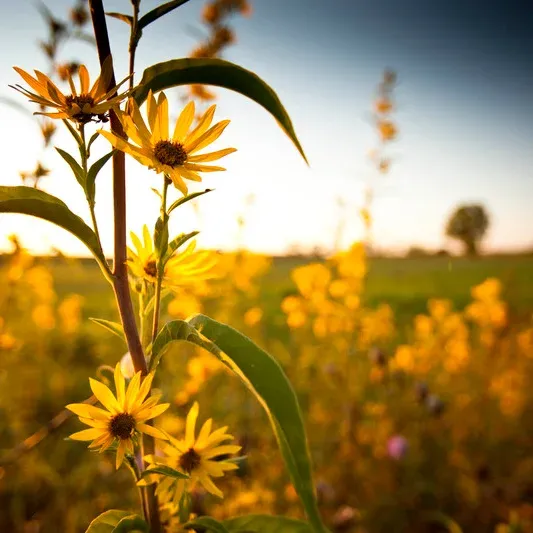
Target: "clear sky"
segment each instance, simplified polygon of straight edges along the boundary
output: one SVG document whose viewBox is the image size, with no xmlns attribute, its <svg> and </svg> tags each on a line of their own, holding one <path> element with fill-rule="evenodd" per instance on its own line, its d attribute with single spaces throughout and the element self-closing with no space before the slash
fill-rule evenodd
<svg viewBox="0 0 533 533">
<path fill-rule="evenodd" d="M 533 32 L 533 4 L 526 0 L 323 0 L 252 0 L 254 12 L 250 19 L 234 18 L 238 41 L 224 57 L 256 72 L 276 90 L 290 115 L 311 164 L 308 168 L 271 116 L 254 103 L 234 93 L 218 88 L 218 117 L 232 120 L 219 145 L 237 147 L 239 151 L 223 160 L 229 171 L 210 175 L 203 185 L 217 189 L 202 199 L 199 216 L 186 207 L 171 225 L 176 232 L 200 228 L 202 246 L 232 249 L 238 242 L 258 251 L 281 253 L 294 245 L 332 247 L 339 222 L 338 197 L 348 205 L 344 244 L 362 236 L 357 213 L 367 179 L 377 179 L 375 238 L 378 247 L 400 250 L 414 244 L 436 248 L 446 245 L 442 225 L 458 202 L 484 202 L 493 220 L 486 244 L 487 249 L 515 249 L 533 246 Z M 44 189 L 62 198 L 75 212 L 88 219 L 83 196 L 62 159 L 52 150 L 43 153 L 39 130 L 31 116 L 6 106 L 0 106 L 1 184 L 19 184 L 18 170 L 32 170 L 39 156 L 53 172 L 41 182 Z M 47 33 L 32 1 L 0 2 L 0 33 L 2 39 L 0 96 L 14 98 L 33 111 L 23 98 L 6 86 L 20 81 L 11 67 L 48 69 L 36 41 Z M 144 68 L 153 63 L 187 55 L 196 42 L 203 0 L 194 0 L 145 30 L 140 46 L 136 70 L 139 79 Z M 375 177 L 366 155 L 376 142 L 369 115 L 375 88 L 385 67 L 398 71 L 396 119 L 401 133 L 391 149 L 395 157 L 390 175 Z M 6 235 L 17 231 L 28 248 L 43 253 L 54 245 L 69 253 L 84 253 L 83 246 L 67 233 L 43 222 L 14 215 L 0 215 L 0 249 L 7 245 Z M 159 208 L 150 187 L 159 185 L 159 177 L 133 162 L 129 166 L 129 227 L 137 232 L 144 221 L 154 223 Z M 98 211 L 106 250 L 112 250 L 110 169 L 98 177 Z M 127 25 L 115 20 L 108 20 L 118 77 L 127 70 Z M 75 44 L 62 51 L 63 60 L 82 59 L 94 76 L 98 69 L 95 51 L 88 44 Z M 64 16 L 71 2 L 66 0 L 47 1 L 57 16 Z M 128 10 L 130 3 L 124 0 L 103 1 L 107 11 Z M 74 150 L 67 134 L 55 136 L 55 145 Z M 179 90 L 170 97 L 175 115 L 180 111 Z M 244 213 L 247 223 L 240 238 L 236 218 Z M 143 12 L 162 2 L 142 0 Z M 248 195 L 255 194 L 255 204 L 245 206 Z M 108 148 L 103 139 L 97 152 Z"/>
</svg>

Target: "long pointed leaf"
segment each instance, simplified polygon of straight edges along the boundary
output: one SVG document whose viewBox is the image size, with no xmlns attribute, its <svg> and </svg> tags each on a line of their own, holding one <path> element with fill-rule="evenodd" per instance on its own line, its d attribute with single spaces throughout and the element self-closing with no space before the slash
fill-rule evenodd
<svg viewBox="0 0 533 533">
<path fill-rule="evenodd" d="M 292 481 L 306 511 L 307 516 L 315 533 L 322 533 L 326 530 L 321 520 L 315 496 L 311 470 L 311 461 L 302 417 L 296 396 L 284 372 L 276 360 L 241 333 L 227 325 L 215 321 L 204 315 L 197 315 L 186 321 L 176 320 L 166 324 L 155 339 L 150 364 L 150 370 L 154 369 L 169 343 L 176 340 L 184 340 L 198 345 L 208 350 L 217 357 L 238 376 L 253 393 L 264 408 L 269 417 Z"/>
<path fill-rule="evenodd" d="M 180 6 L 188 2 L 190 0 L 172 0 L 168 2 L 155 8 L 140 18 L 138 22 L 138 25 L 141 30 L 149 24 Z"/>
<path fill-rule="evenodd" d="M 75 235 L 79 240 L 85 244 L 99 262 L 105 264 L 106 260 L 101 250 L 96 236 L 91 228 L 78 216 L 71 211 L 60 199 L 41 190 L 22 186 L 0 186 L 0 213 L 16 213 L 30 215 L 51 222 Z"/>
<path fill-rule="evenodd" d="M 84 172 L 82 168 L 76 160 L 67 152 L 61 149 L 56 147 L 56 150 L 61 156 L 69 165 L 73 172 L 76 179 L 85 191 L 86 181 L 86 177 Z"/>
<path fill-rule="evenodd" d="M 174 202 L 170 205 L 167 211 L 168 213 L 169 214 L 178 207 L 196 198 L 205 194 L 213 191 L 215 189 L 204 189 L 206 190 L 200 192 L 196 192 L 180 198 Z"/>
<path fill-rule="evenodd" d="M 272 114 L 280 126 L 290 138 L 306 162 L 306 157 L 302 147 L 299 142 L 288 114 L 274 90 L 254 73 L 230 62 L 214 58 L 188 58 L 172 60 L 154 65 L 145 70 L 134 96 L 139 105 L 145 101 L 150 90 L 156 92 L 173 87 L 194 84 L 202 84 L 218 86 L 235 91 L 253 100 Z"/>
</svg>

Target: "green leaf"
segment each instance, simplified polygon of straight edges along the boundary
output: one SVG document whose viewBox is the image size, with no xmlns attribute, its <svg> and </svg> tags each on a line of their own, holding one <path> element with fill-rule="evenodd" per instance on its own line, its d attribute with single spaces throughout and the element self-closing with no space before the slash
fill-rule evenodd
<svg viewBox="0 0 533 533">
<path fill-rule="evenodd" d="M 289 116 L 274 90 L 253 72 L 225 60 L 214 58 L 186 58 L 173 60 L 153 65 L 145 70 L 134 96 L 139 105 L 146 99 L 150 90 L 156 92 L 173 87 L 194 84 L 202 84 L 218 86 L 235 91 L 253 100 L 272 114 L 280 126 L 290 138 L 306 162 L 306 156 L 298 140 Z"/>
<path fill-rule="evenodd" d="M 86 245 L 101 265 L 107 265 L 106 260 L 100 247 L 96 236 L 91 228 L 78 216 L 71 211 L 60 199 L 41 190 L 22 186 L 0 186 L 0 213 L 16 213 L 29 215 L 49 221 L 70 232 Z"/>
<path fill-rule="evenodd" d="M 101 514 L 91 522 L 85 533 L 112 533 L 114 529 L 123 518 L 131 516 L 131 511 L 115 510 L 108 510 Z"/>
<path fill-rule="evenodd" d="M 217 520 L 211 517 L 207 516 L 202 516 L 187 522 L 184 526 L 186 530 L 187 529 L 194 529 L 200 532 L 207 531 L 211 531 L 215 533 L 230 533 L 223 524 Z"/>
<path fill-rule="evenodd" d="M 169 215 L 173 210 L 189 201 L 194 199 L 200 196 L 213 191 L 215 189 L 205 189 L 204 191 L 193 193 L 183 197 L 177 200 L 170 205 L 167 211 Z"/>
<path fill-rule="evenodd" d="M 89 320 L 101 326 L 107 330 L 121 338 L 122 340 L 126 341 L 126 340 L 122 324 L 106 320 L 97 318 L 89 317 Z"/>
<path fill-rule="evenodd" d="M 199 234 L 199 231 L 195 231 L 185 234 L 181 234 L 169 242 L 167 252 L 167 257 L 170 257 L 178 248 L 184 244 L 189 240 Z"/>
<path fill-rule="evenodd" d="M 146 477 L 152 474 L 159 474 L 177 479 L 188 479 L 190 476 L 170 467 L 166 465 L 155 465 L 147 469 L 142 472 L 141 477 L 142 478 Z"/>
<path fill-rule="evenodd" d="M 195 328 L 191 326 L 188 322 L 181 320 L 175 320 L 165 324 L 156 337 L 152 347 L 151 357 L 149 363 L 149 372 L 155 370 L 165 350 L 171 342 L 180 340 L 192 342 L 198 345 L 202 345 L 203 340 Z M 206 343 L 205 348 L 212 352 L 212 348 L 210 347 L 210 343 Z"/>
<path fill-rule="evenodd" d="M 316 533 L 327 531 L 321 521 L 315 496 L 311 470 L 310 456 L 302 417 L 295 392 L 278 362 L 244 335 L 227 325 L 215 321 L 204 315 L 197 315 L 186 321 L 176 320 L 166 324 L 155 339 L 150 362 L 150 370 L 154 369 L 170 343 L 177 340 L 184 340 L 205 348 L 217 357 L 237 375 L 253 393 L 264 408 L 268 415 L 294 486 L 301 500 L 313 529 Z"/>
<path fill-rule="evenodd" d="M 172 0 L 155 8 L 140 18 L 138 22 L 138 25 L 141 30 L 148 25 L 156 20 L 161 17 L 184 4 L 190 0 Z"/>
<path fill-rule="evenodd" d="M 78 182 L 82 187 L 85 191 L 86 176 L 84 171 L 77 161 L 67 152 L 59 148 L 55 147 L 56 150 L 61 156 L 70 166 Z"/>
<path fill-rule="evenodd" d="M 124 22 L 130 25 L 130 27 L 133 23 L 133 18 L 132 16 L 116 12 L 106 12 L 106 15 L 110 17 L 115 18 Z"/>
<path fill-rule="evenodd" d="M 312 533 L 311 525 L 306 522 L 281 516 L 267 515 L 249 515 L 241 516 L 222 521 L 228 533 L 248 531 L 246 532 L 275 533 Z"/>
<path fill-rule="evenodd" d="M 95 181 L 98 174 L 103 167 L 112 156 L 115 150 L 113 150 L 106 154 L 95 162 L 88 171 L 86 180 L 86 184 L 85 188 L 89 202 L 94 203 L 95 193 Z"/>
<path fill-rule="evenodd" d="M 121 519 L 116 526 L 112 531 L 112 533 L 129 533 L 134 531 L 139 532 L 149 533 L 149 526 L 146 521 L 136 514 L 132 514 Z"/>
</svg>

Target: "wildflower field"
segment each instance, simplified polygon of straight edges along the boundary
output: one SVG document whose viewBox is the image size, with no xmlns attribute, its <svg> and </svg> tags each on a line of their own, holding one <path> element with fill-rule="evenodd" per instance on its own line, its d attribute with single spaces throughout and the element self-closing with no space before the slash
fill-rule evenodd
<svg viewBox="0 0 533 533">
<path fill-rule="evenodd" d="M 459 137 L 474 108 L 477 142 L 489 131 L 475 105 L 457 105 L 443 121 L 418 115 L 429 127 L 419 129 L 413 109 L 442 87 L 425 85 L 434 73 L 420 77 L 381 29 L 388 52 L 418 84 L 402 94 L 403 75 L 376 58 L 354 66 L 358 82 L 368 72 L 369 107 L 350 108 L 358 97 L 347 91 L 353 50 L 381 50 L 368 34 L 358 45 L 347 21 L 361 23 L 352 3 L 335 0 L 325 13 L 322 2 L 285 3 L 279 0 L 168 0 L 53 0 L 34 6 L 49 35 L 37 41 L 41 59 L 26 44 L 33 22 L 23 7 L 5 6 L 6 35 L 25 46 L 10 45 L 9 96 L 0 95 L 0 109 L 11 108 L 0 138 L 5 166 L 0 193 L 0 533 L 533 533 L 533 256 L 529 247 L 527 187 L 519 179 L 531 165 L 517 141 L 500 134 L 494 148 L 469 146 Z M 223 58 L 257 5 L 261 19 L 247 34 L 250 54 L 241 57 L 258 71 Z M 405 140 L 413 148 L 400 179 L 391 187 L 390 179 L 403 160 L 395 142 Z M 449 153 L 435 140 L 456 114 Z M 404 194 L 401 210 L 380 203 L 395 187 Z M 192 36 L 196 45 L 183 57 L 174 57 L 176 48 Z M 384 216 L 397 240 L 383 246 Z M 474 187 L 464 188 L 463 166 L 471 165 Z M 361 113 L 371 141 L 349 114 Z M 306 128 L 293 124 L 285 96 Z M 446 106 L 430 98 L 428 117 Z M 397 5 L 373 13 L 379 23 Z M 281 92 L 262 77 L 269 69 Z M 521 107 L 512 130 L 524 127 Z M 444 50 L 460 41 L 452 31 Z M 517 84 L 504 99 L 514 105 Z M 273 40 L 272 50 L 264 45 L 263 31 Z M 457 95 L 467 94 L 454 74 Z M 464 255 L 458 255 L 449 241 L 459 242 Z M 368 169 L 359 168 L 354 145 Z M 31 154 L 37 160 L 32 172 L 26 164 Z M 219 101 L 219 88 L 233 96 Z M 461 49 L 453 68 L 467 57 Z M 256 233 L 246 233 L 254 216 Z M 427 44 L 439 43 L 432 30 Z M 272 64 L 263 69 L 263 52 Z M 502 54 L 481 54 L 496 61 Z"/>
<path fill-rule="evenodd" d="M 308 258 L 272 258 L 245 252 L 218 255 L 218 264 L 226 273 L 199 292 L 193 290 L 166 300 L 163 315 L 168 320 L 202 312 L 237 327 L 281 362 L 300 398 L 315 468 L 315 482 L 319 505 L 328 527 L 335 531 L 446 531 L 446 514 L 467 531 L 507 531 L 510 519 L 529 532 L 532 463 L 529 453 L 532 438 L 530 381 L 533 370 L 533 292 L 529 281 L 533 260 L 530 256 L 479 258 L 367 259 L 358 243 L 346 253 L 315 261 Z M 62 258 L 33 258 L 18 249 L 2 257 L 2 361 L 1 411 L 2 415 L 1 531 L 79 531 L 97 513 L 116 506 L 127 496 L 129 505 L 135 507 L 136 493 L 127 489 L 128 471 L 115 472 L 113 455 L 88 453 L 84 445 L 63 440 L 78 427 L 74 418 L 54 420 L 64 405 L 91 396 L 85 375 L 104 365 L 113 365 L 126 348 L 122 340 L 87 319 L 97 314 L 106 320 L 117 320 L 112 291 L 89 260 Z M 250 513 L 271 513 L 302 517 L 296 495 L 276 451 L 276 445 L 263 412 L 243 386 L 206 351 L 177 343 L 165 358 L 158 386 L 175 408 L 173 415 L 161 415 L 159 427 L 173 434 L 184 430 L 186 414 L 193 403 L 209 404 L 216 425 L 228 424 L 245 457 L 219 486 L 225 497 L 221 501 L 200 487 L 193 493 L 193 511 L 221 518 Z M 200 421 L 207 419 L 200 409 Z"/>
</svg>

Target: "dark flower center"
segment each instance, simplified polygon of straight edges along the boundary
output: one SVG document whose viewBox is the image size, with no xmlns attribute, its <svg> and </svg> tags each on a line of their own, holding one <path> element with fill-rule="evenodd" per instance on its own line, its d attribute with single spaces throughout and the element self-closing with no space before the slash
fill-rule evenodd
<svg viewBox="0 0 533 533">
<path fill-rule="evenodd" d="M 189 448 L 189 450 L 182 455 L 179 460 L 179 465 L 183 471 L 189 474 L 199 466 L 201 462 L 201 457 L 193 448 Z"/>
<path fill-rule="evenodd" d="M 102 120 L 102 116 L 91 113 L 87 113 L 83 112 L 83 107 L 87 104 L 92 107 L 95 103 L 93 97 L 87 94 L 82 94 L 78 95 L 70 95 L 66 97 L 66 107 L 71 108 L 76 104 L 82 111 L 71 116 L 78 122 L 85 124 L 90 121 L 95 117 L 98 117 L 99 120 Z"/>
<path fill-rule="evenodd" d="M 157 269 L 156 262 L 155 260 L 151 260 L 146 263 L 144 267 L 144 271 L 148 276 L 153 277 L 155 278 L 157 274 Z"/>
<path fill-rule="evenodd" d="M 154 157 L 161 163 L 169 166 L 173 168 L 182 165 L 187 161 L 187 153 L 181 143 L 165 140 L 161 140 L 154 146 Z"/>
<path fill-rule="evenodd" d="M 119 439 L 124 440 L 131 438 L 132 433 L 135 428 L 136 423 L 135 418 L 131 415 L 127 413 L 120 413 L 111 418 L 109 425 L 109 429 L 111 433 L 114 437 Z"/>
<path fill-rule="evenodd" d="M 67 106 L 71 107 L 74 105 L 78 105 L 83 110 L 84 105 L 88 104 L 92 107 L 95 103 L 93 97 L 87 94 L 81 94 L 79 95 L 70 95 L 66 97 Z"/>
</svg>

